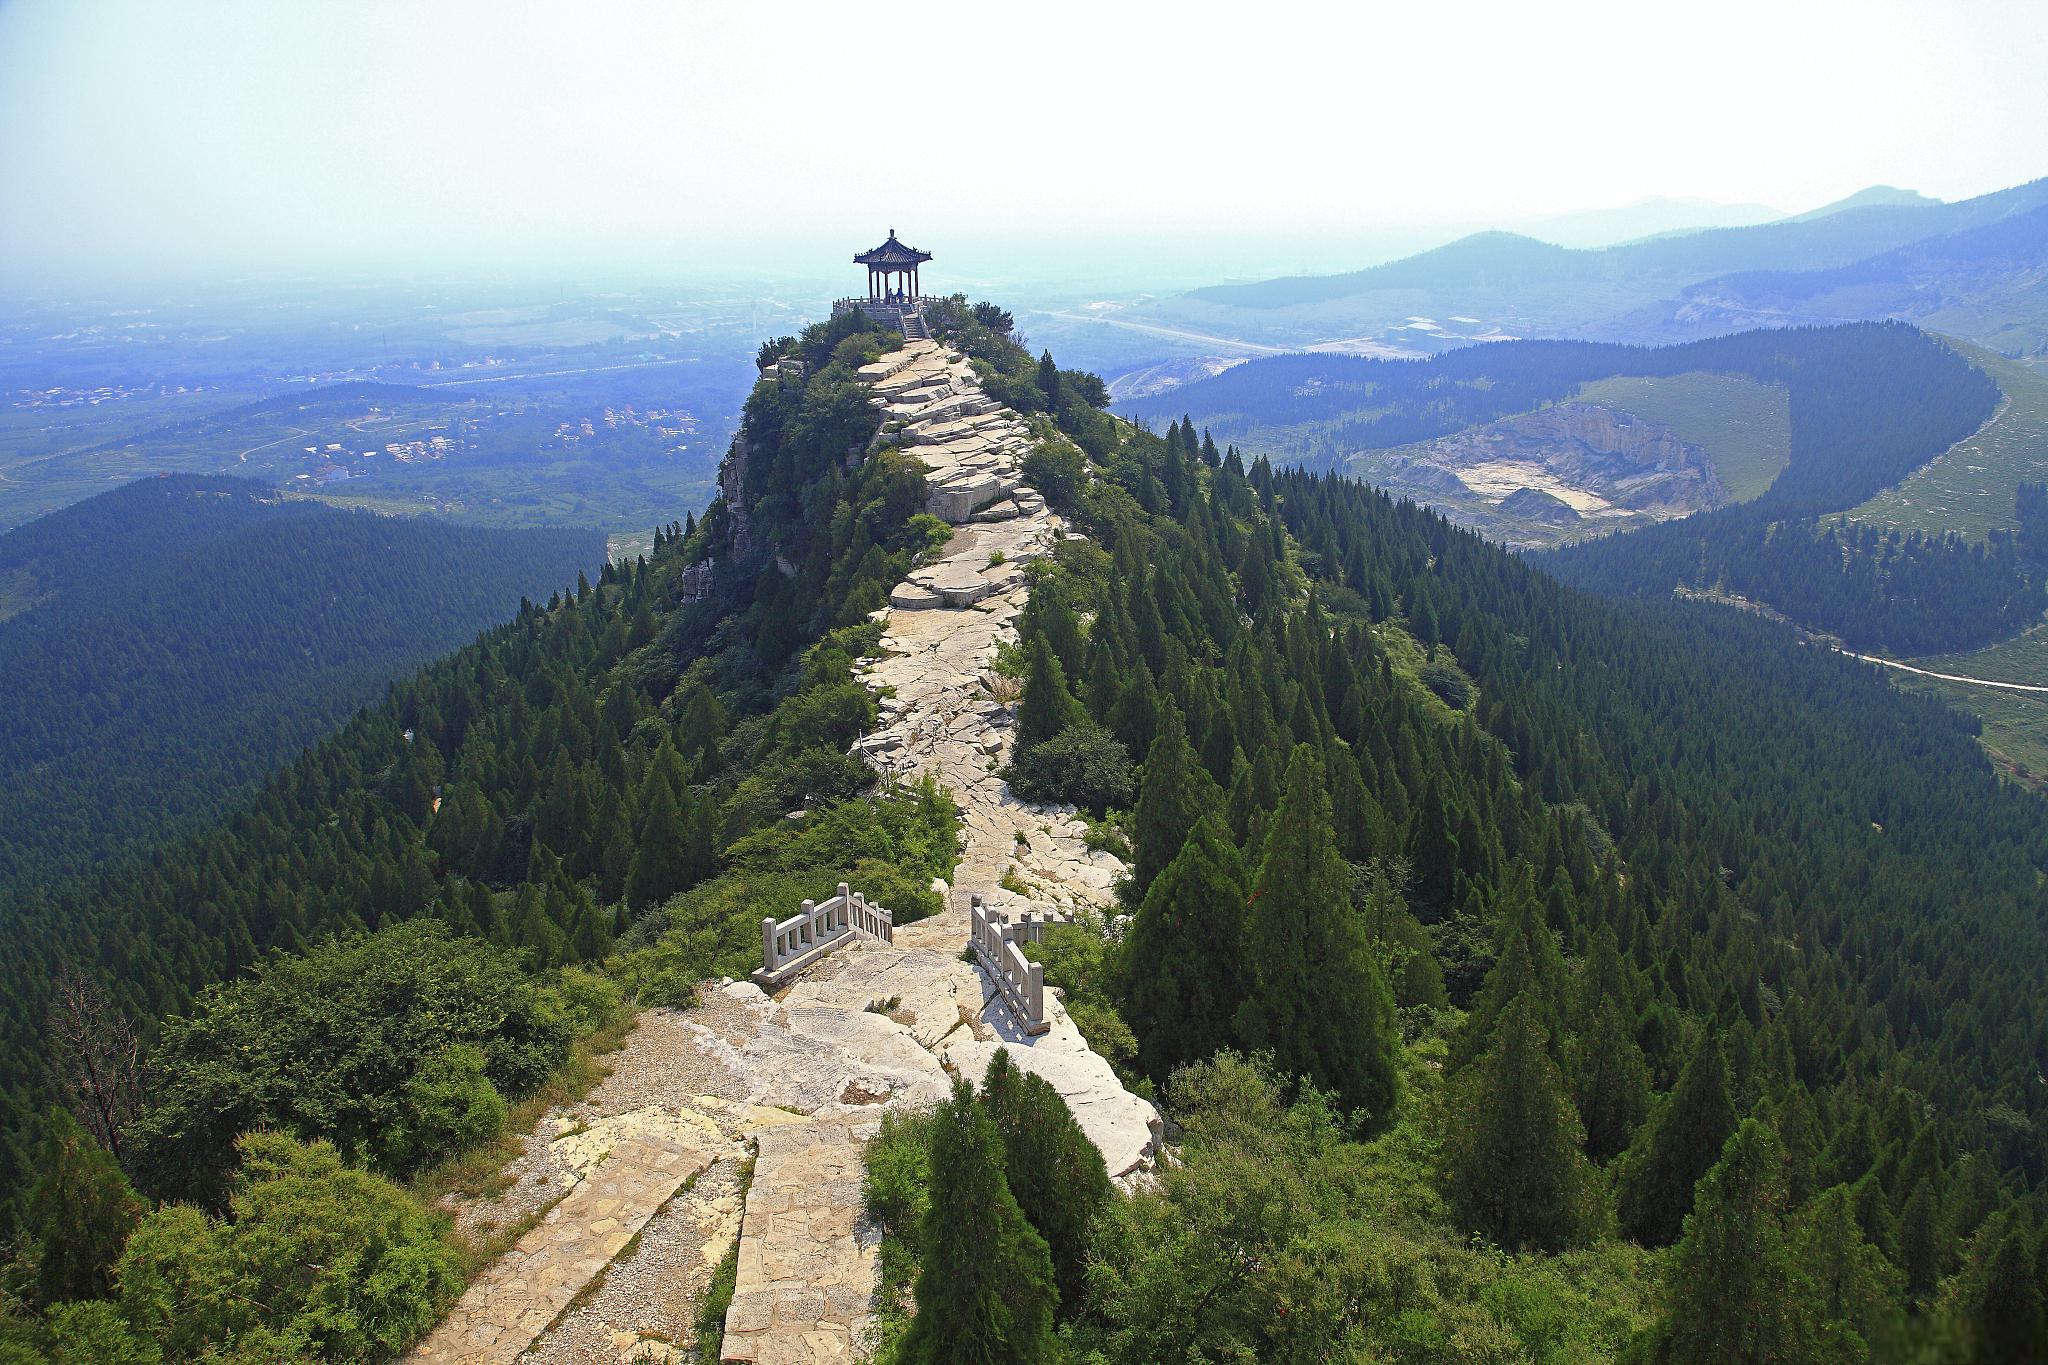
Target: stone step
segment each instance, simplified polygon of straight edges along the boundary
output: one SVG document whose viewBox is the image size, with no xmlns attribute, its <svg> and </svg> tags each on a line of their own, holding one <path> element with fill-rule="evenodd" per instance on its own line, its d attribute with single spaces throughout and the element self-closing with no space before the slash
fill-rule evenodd
<svg viewBox="0 0 2048 1365">
<path fill-rule="evenodd" d="M 742 1217 L 734 1292 L 725 1320 L 722 1361 L 755 1365 L 810 1365 L 814 1362 L 850 1362 L 857 1359 L 864 1333 L 872 1322 L 878 1237 L 862 1227 L 862 1145 L 879 1128 L 879 1115 L 823 1118 L 764 1129 L 756 1135 L 756 1162 Z"/>
<path fill-rule="evenodd" d="M 554 1206 L 515 1245 L 474 1280 L 445 1320 L 406 1356 L 408 1365 L 509 1365 L 534 1342 L 592 1280 L 611 1263 L 677 1189 L 708 1166 L 712 1158 L 697 1147 L 657 1132 L 623 1136 L 581 1182 Z"/>
</svg>

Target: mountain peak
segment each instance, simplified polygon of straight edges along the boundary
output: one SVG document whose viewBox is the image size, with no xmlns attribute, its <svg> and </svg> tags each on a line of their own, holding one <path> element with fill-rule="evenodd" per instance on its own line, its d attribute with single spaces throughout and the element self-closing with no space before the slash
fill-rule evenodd
<svg viewBox="0 0 2048 1365">
<path fill-rule="evenodd" d="M 1808 221 L 1850 210 L 1874 207 L 1937 207 L 1946 201 L 1924 195 L 1917 191 L 1886 185 L 1873 185 L 1845 197 L 1792 217 L 1785 221 Z"/>
</svg>

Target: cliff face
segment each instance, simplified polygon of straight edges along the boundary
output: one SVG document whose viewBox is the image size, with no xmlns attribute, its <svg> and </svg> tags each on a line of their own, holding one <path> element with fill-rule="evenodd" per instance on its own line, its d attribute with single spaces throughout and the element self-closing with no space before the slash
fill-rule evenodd
<svg viewBox="0 0 2048 1365">
<path fill-rule="evenodd" d="M 1664 427 L 1620 410 L 1592 404 L 1564 403 L 1503 419 L 1434 440 L 1352 457 L 1351 472 L 1438 509 L 1454 520 L 1519 547 L 1545 546 L 1573 536 L 1684 516 L 1722 504 L 1726 495 L 1703 451 Z"/>
</svg>

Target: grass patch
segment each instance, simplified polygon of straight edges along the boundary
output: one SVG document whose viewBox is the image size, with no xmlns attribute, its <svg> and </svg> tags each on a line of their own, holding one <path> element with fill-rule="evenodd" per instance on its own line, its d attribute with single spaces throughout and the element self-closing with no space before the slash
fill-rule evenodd
<svg viewBox="0 0 2048 1365">
<path fill-rule="evenodd" d="M 1934 533 L 1953 530 L 1973 539 L 1984 539 L 1991 530 L 2016 527 L 2014 499 L 2019 482 L 2048 478 L 2048 375 L 1967 343 L 1950 341 L 1957 351 L 1996 381 L 2008 401 L 2001 412 L 1975 433 L 1892 488 L 1884 490 L 1850 512 L 1848 517 L 1868 524 Z"/>
<path fill-rule="evenodd" d="M 1980 742 L 2003 772 L 2026 785 L 2040 787 L 2048 782 L 2048 694 L 2030 694 L 1926 678 L 1890 669 L 1886 675 L 1903 688 L 1934 694 L 1982 721 Z M 1976 651 L 1915 660 L 1917 666 L 1964 676 L 2035 685 L 2048 685 L 2048 626 L 2043 626 Z"/>
<path fill-rule="evenodd" d="M 736 1233 L 731 1244 L 714 1271 L 694 1319 L 694 1356 L 701 1365 L 716 1365 L 722 1354 L 724 1321 L 736 1289 L 737 1259 L 740 1236 Z M 753 1177 L 755 1162 L 750 1155 L 741 1167 L 739 1178 L 739 1192 L 742 1208 Z"/>
</svg>

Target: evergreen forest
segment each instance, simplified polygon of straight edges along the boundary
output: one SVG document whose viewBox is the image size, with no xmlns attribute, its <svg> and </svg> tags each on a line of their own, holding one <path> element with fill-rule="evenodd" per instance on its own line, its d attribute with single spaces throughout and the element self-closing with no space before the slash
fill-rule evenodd
<svg viewBox="0 0 2048 1365">
<path fill-rule="evenodd" d="M 1035 432 L 1026 475 L 1081 533 L 1040 564 L 1006 669 L 1018 685 L 1012 783 L 1081 807 L 1131 866 L 1117 914 L 1056 929 L 1032 949 L 1089 1041 L 1172 1122 L 1178 1153 L 1149 1188 L 1116 1192 L 1056 1093 L 998 1060 L 932 1112 L 892 1118 L 868 1149 L 868 1207 L 882 1233 L 884 1358 L 905 1361 L 2005 1361 L 2041 1359 L 2047 1334 L 2048 807 L 1994 776 L 1966 719 L 1762 618 L 1654 593 L 1608 599 L 1580 591 L 1425 510 L 1330 474 L 1275 468 L 1176 420 L 1161 433 L 1109 417 L 1101 382 L 1020 349 L 999 309 L 935 301 L 927 318 Z M 925 514 L 919 464 L 883 443 L 857 368 L 900 342 L 852 312 L 768 346 L 719 501 L 626 559 L 409 677 L 208 829 L 26 895 L 0 940 L 12 1256 L 0 1274 L 0 1359 L 387 1360 L 428 1327 L 460 1288 L 464 1262 L 430 1200 L 435 1170 L 502 1133 L 515 1106 L 560 1084 L 631 1008 L 691 1002 L 702 979 L 756 965 L 761 913 L 853 880 L 907 919 L 938 908 L 930 879 L 952 875 L 956 813 L 935 787 L 882 784 L 848 749 L 876 714 L 850 670 L 881 638 L 870 613 L 947 530 Z M 1855 450 L 1902 464 L 1992 401 L 1910 328 L 1869 327 L 1872 352 L 1919 357 L 1926 425 L 1815 434 L 1766 500 L 1781 518 L 1812 514 Z"/>
<path fill-rule="evenodd" d="M 0 729 L 0 894 L 63 878 L 118 852 L 156 846 L 233 808 L 269 773 L 383 693 L 386 683 L 515 614 L 523 597 L 543 598 L 603 563 L 603 536 L 585 531 L 499 531 L 337 511 L 314 503 L 282 500 L 250 480 L 175 476 L 136 481 L 0 536 L 0 674 L 11 681 Z"/>
</svg>

